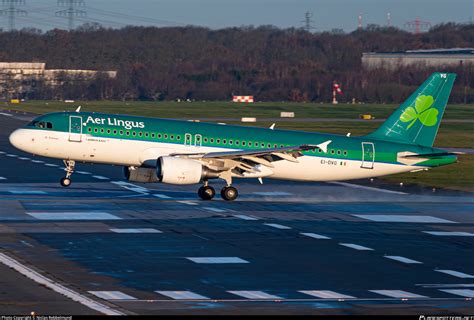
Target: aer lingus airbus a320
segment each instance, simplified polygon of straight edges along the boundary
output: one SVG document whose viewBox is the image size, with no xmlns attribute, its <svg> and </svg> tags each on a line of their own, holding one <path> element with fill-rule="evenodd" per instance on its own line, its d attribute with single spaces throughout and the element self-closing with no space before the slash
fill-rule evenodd
<svg viewBox="0 0 474 320">
<path fill-rule="evenodd" d="M 68 112 L 52 113 L 40 116 L 24 127 L 16 130 L 10 136 L 10 143 L 19 149 L 37 155 L 64 160 L 66 176 L 61 179 L 61 186 L 69 186 L 76 162 L 111 164 L 123 166 L 126 179 L 133 182 L 180 184 L 203 184 L 198 191 L 199 198 L 210 201 L 215 195 L 215 190 L 208 184 L 211 179 L 224 179 L 227 185 L 221 190 L 222 199 L 233 200 L 238 196 L 237 189 L 231 185 L 233 178 L 269 178 L 306 181 L 335 181 L 374 177 L 427 169 L 453 163 L 457 160 L 455 154 L 432 147 L 456 76 L 449 73 L 434 73 L 375 131 L 367 135 L 356 137 L 286 130 L 159 119 L 122 115 L 82 112 Z"/>
</svg>

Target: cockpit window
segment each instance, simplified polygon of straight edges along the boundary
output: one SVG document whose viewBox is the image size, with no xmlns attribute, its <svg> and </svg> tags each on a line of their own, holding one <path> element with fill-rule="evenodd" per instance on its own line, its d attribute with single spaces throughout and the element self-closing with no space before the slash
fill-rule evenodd
<svg viewBox="0 0 474 320">
<path fill-rule="evenodd" d="M 36 120 L 31 122 L 27 125 L 30 126 L 40 128 L 44 128 L 51 129 L 53 128 L 53 124 L 51 122 L 37 121 Z"/>
</svg>

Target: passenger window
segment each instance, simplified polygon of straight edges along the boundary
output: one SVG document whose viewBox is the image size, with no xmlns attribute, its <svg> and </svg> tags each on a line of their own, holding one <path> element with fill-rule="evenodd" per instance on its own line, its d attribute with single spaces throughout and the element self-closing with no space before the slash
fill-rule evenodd
<svg viewBox="0 0 474 320">
<path fill-rule="evenodd" d="M 238 145 L 239 145 L 239 141 L 235 141 L 235 144 Z"/>
<path fill-rule="evenodd" d="M 109 128 L 107 131 L 107 134 L 110 134 L 111 132 L 111 130 Z"/>
<path fill-rule="evenodd" d="M 99 131 L 102 133 L 104 133 L 104 129 L 103 128 Z"/>
<path fill-rule="evenodd" d="M 143 134 L 142 132 L 139 132 L 139 133 L 140 138 Z"/>
<path fill-rule="evenodd" d="M 92 128 L 89 127 L 87 131 L 90 132 L 92 132 Z"/>
<path fill-rule="evenodd" d="M 170 139 L 173 140 L 174 139 L 174 135 L 170 135 Z"/>
<path fill-rule="evenodd" d="M 132 135 L 135 136 L 136 136 L 136 132 L 132 132 Z"/>
<path fill-rule="evenodd" d="M 155 138 L 155 133 L 151 133 L 151 138 Z"/>
<path fill-rule="evenodd" d="M 96 133 L 98 133 L 98 128 L 95 128 L 94 131 Z"/>
<path fill-rule="evenodd" d="M 227 140 L 225 139 L 223 139 L 223 144 L 226 144 L 227 142 Z"/>
<path fill-rule="evenodd" d="M 231 140 L 229 140 L 229 144 L 232 145 L 233 145 L 233 141 Z"/>
<path fill-rule="evenodd" d="M 145 134 L 145 137 L 149 138 L 147 137 L 149 137 L 149 133 L 147 131 Z"/>
<path fill-rule="evenodd" d="M 242 143 L 242 146 L 245 146 L 246 144 L 246 142 L 244 140 Z"/>
<path fill-rule="evenodd" d="M 178 142 L 181 138 L 181 136 L 179 134 L 177 137 Z"/>
<path fill-rule="evenodd" d="M 113 133 L 115 136 L 117 134 L 117 130 L 114 130 Z"/>
<path fill-rule="evenodd" d="M 166 133 L 164 136 L 164 139 L 168 139 L 168 135 Z"/>
<path fill-rule="evenodd" d="M 341 155 L 341 151 L 339 149 L 337 152 L 338 155 Z"/>
<path fill-rule="evenodd" d="M 122 135 L 123 135 L 124 131 L 123 133 L 123 130 L 120 130 L 119 134 Z"/>
</svg>

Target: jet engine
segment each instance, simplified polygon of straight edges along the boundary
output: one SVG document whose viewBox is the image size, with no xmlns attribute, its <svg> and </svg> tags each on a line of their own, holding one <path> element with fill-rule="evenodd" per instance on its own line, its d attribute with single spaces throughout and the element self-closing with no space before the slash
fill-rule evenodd
<svg viewBox="0 0 474 320">
<path fill-rule="evenodd" d="M 184 185 L 185 184 L 194 184 L 199 183 L 202 179 L 213 178 L 217 178 L 218 176 L 217 172 L 211 171 L 206 168 L 199 162 L 195 160 L 183 158 L 167 156 L 158 158 L 156 170 L 156 175 L 159 181 L 163 183 Z"/>
</svg>

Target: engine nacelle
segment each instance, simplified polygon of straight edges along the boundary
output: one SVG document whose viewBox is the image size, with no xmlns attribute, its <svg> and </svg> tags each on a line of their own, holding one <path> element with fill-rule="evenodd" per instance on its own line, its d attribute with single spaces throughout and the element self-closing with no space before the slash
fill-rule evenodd
<svg viewBox="0 0 474 320">
<path fill-rule="evenodd" d="M 133 182 L 150 183 L 154 183 L 159 182 L 159 180 L 157 176 L 155 168 L 128 167 L 124 167 L 124 173 L 126 180 Z"/>
<path fill-rule="evenodd" d="M 181 185 L 188 184 L 195 184 L 200 182 L 204 178 L 208 176 L 201 163 L 197 161 L 189 159 L 167 156 L 162 157 L 158 158 L 156 170 L 156 175 L 160 182 L 171 184 L 177 184 Z"/>
</svg>

